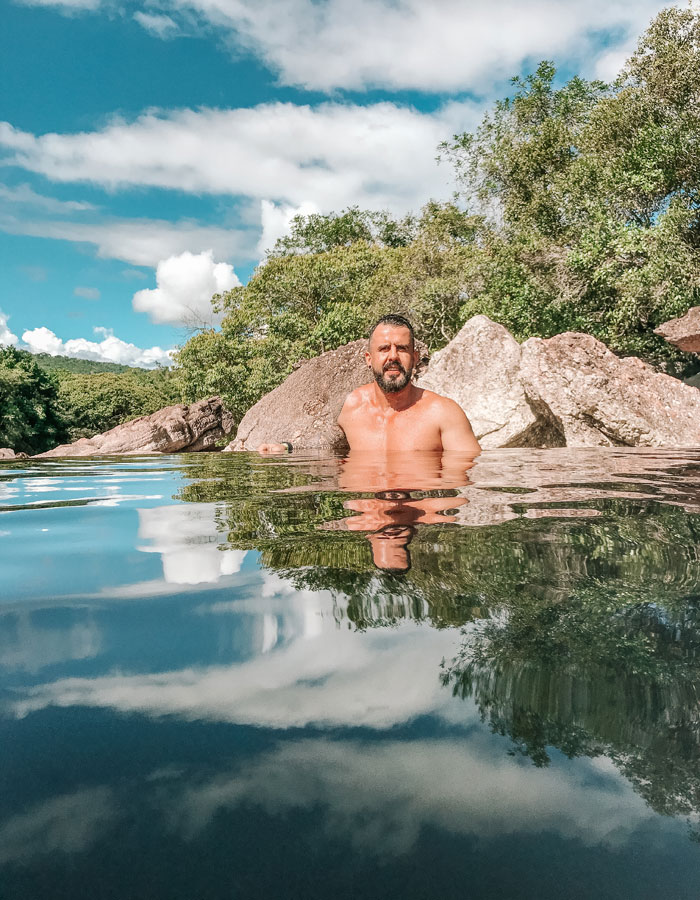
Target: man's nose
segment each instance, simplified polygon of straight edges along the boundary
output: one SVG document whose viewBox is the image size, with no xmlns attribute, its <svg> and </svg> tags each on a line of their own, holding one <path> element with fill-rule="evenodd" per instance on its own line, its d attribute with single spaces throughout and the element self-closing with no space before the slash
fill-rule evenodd
<svg viewBox="0 0 700 900">
<path fill-rule="evenodd" d="M 389 353 L 389 358 L 392 359 L 398 359 L 399 355 L 398 353 L 398 349 L 396 345 L 392 345 L 390 348 Z"/>
</svg>

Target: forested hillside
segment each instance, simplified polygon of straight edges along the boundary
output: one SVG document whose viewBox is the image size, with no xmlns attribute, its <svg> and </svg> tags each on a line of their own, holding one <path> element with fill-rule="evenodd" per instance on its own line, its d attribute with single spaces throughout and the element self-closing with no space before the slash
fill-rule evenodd
<svg viewBox="0 0 700 900">
<path fill-rule="evenodd" d="M 170 371 L 137 369 L 118 366 L 119 371 L 111 371 L 108 364 L 57 357 L 48 357 L 55 365 L 48 365 L 44 355 L 38 356 L 13 348 L 0 349 L 0 445 L 31 454 L 49 449 L 60 443 L 94 435 L 141 415 L 148 414 L 180 400 L 179 390 Z M 87 371 L 73 370 L 71 363 L 86 363 Z"/>
<path fill-rule="evenodd" d="M 49 372 L 66 372 L 79 374 L 102 373 L 146 372 L 146 369 L 135 368 L 120 364 L 82 359 L 58 355 L 52 356 L 46 353 L 38 353 L 33 355 L 36 362 L 45 370 Z"/>
<path fill-rule="evenodd" d="M 178 377 L 186 400 L 220 393 L 238 417 L 262 395 L 283 380 L 295 362 L 362 336 L 374 318 L 390 310 L 408 315 L 432 350 L 444 345 L 470 316 L 483 312 L 506 326 L 519 339 L 571 330 L 592 333 L 620 354 L 636 354 L 677 374 L 691 374 L 695 363 L 653 334 L 655 326 L 700 302 L 700 17 L 689 10 L 668 9 L 654 20 L 614 85 L 575 77 L 559 87 L 553 65 L 544 61 L 530 77 L 514 79 L 512 95 L 496 104 L 473 134 L 455 135 L 440 147 L 441 162 L 455 171 L 455 203 L 429 203 L 418 217 L 401 220 L 355 208 L 336 214 L 299 218 L 247 284 L 214 299 L 224 316 L 221 331 L 205 330 L 191 338 L 180 351 Z"/>
</svg>

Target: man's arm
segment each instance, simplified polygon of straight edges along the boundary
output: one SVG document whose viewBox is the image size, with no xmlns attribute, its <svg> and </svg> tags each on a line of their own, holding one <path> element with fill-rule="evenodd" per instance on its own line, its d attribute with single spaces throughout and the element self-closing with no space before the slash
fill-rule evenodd
<svg viewBox="0 0 700 900">
<path fill-rule="evenodd" d="M 456 402 L 446 398 L 441 398 L 440 419 L 440 427 L 442 447 L 446 451 L 458 451 L 476 454 L 480 452 L 481 448 L 475 436 L 468 418 L 462 409 Z"/>
</svg>

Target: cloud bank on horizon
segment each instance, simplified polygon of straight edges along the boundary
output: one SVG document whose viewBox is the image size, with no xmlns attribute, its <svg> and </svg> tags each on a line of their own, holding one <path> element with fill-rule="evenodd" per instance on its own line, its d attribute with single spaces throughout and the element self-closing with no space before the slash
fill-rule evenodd
<svg viewBox="0 0 700 900">
<path fill-rule="evenodd" d="M 120 39 L 124 53 L 144 40 L 168 75 L 168 103 L 153 103 L 146 81 L 125 73 L 124 100 L 90 115 L 82 110 L 80 96 L 60 109 L 34 109 L 31 127 L 16 119 L 0 122 L 0 250 L 4 241 L 13 274 L 8 292 L 0 298 L 0 343 L 111 360 L 118 353 L 132 365 L 152 365 L 165 360 L 160 346 L 139 350 L 142 336 L 172 345 L 185 327 L 216 325 L 209 297 L 239 284 L 287 229 L 294 214 L 338 210 L 353 205 L 401 214 L 451 195 L 450 173 L 435 163 L 436 145 L 451 134 L 474 128 L 495 98 L 506 93 L 508 77 L 533 69 L 541 58 L 552 58 L 562 70 L 612 79 L 651 18 L 667 3 L 592 1 L 584 7 L 569 0 L 496 0 L 487 7 L 477 2 L 394 0 L 159 0 L 146 4 L 108 0 L 31 0 L 13 6 L 27 21 L 60 20 L 63 50 L 87 28 L 98 58 L 101 43 Z M 218 54 L 230 68 L 233 88 L 221 83 L 212 66 L 211 84 L 200 83 L 201 102 L 193 102 L 176 58 L 180 47 L 203 54 L 203 79 L 207 78 L 206 60 Z M 80 319 L 103 339 L 59 338 Z M 67 299 L 50 301 L 29 271 L 45 271 L 52 289 Z M 151 283 L 134 293 L 127 276 L 116 278 L 117 268 L 142 274 Z M 18 61 L 17 83 L 29 90 L 37 74 Z M 19 247 L 22 261 L 11 265 Z"/>
</svg>

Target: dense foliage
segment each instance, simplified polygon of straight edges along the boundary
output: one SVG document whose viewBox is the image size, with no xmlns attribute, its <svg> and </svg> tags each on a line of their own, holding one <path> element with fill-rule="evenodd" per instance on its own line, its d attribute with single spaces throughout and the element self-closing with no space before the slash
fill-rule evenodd
<svg viewBox="0 0 700 900">
<path fill-rule="evenodd" d="M 38 453 L 51 448 L 65 439 L 66 433 L 60 405 L 58 383 L 55 377 L 45 371 L 28 352 L 9 347 L 0 349 L 0 446 L 31 454 Z"/>
<path fill-rule="evenodd" d="M 43 354 L 38 356 L 13 348 L 0 349 L 0 446 L 31 454 L 42 452 L 64 442 L 100 433 L 139 416 L 152 413 L 166 406 L 180 401 L 179 389 L 169 370 L 158 369 L 153 371 L 117 366 L 118 371 L 111 371 L 111 365 L 63 357 L 53 358 Z"/>
<path fill-rule="evenodd" d="M 336 214 L 295 219 L 289 236 L 279 241 L 248 283 L 214 299 L 224 315 L 221 331 L 204 331 L 190 339 L 178 355 L 180 387 L 186 399 L 221 393 L 237 417 L 285 377 L 295 362 L 362 336 L 372 321 L 389 310 L 409 315 L 432 350 L 444 345 L 470 316 L 483 312 L 508 327 L 518 339 L 573 330 L 594 334 L 618 353 L 640 355 L 677 373 L 691 374 L 697 364 L 653 334 L 654 327 L 700 301 L 700 15 L 672 8 L 657 16 L 613 86 L 576 77 L 556 88 L 554 67 L 544 61 L 530 77 L 513 79 L 514 95 L 497 103 L 474 134 L 460 134 L 441 146 L 441 157 L 454 165 L 459 193 L 457 204 L 428 204 L 420 217 L 395 221 L 387 214 L 350 209 Z"/>
<path fill-rule="evenodd" d="M 123 364 L 75 358 L 61 355 L 51 355 L 47 353 L 36 353 L 33 358 L 48 372 L 67 372 L 83 374 L 92 373 L 105 373 L 144 372 L 149 370 L 133 368 Z"/>
<path fill-rule="evenodd" d="M 179 391 L 168 369 L 151 371 L 138 369 L 120 373 L 102 372 L 81 374 L 62 371 L 57 372 L 61 412 L 71 441 L 97 434 L 142 415 L 150 414 L 166 406 L 180 402 Z"/>
<path fill-rule="evenodd" d="M 554 87 L 554 68 L 543 62 L 531 77 L 514 80 L 515 96 L 498 103 L 474 135 L 459 135 L 442 147 L 455 164 L 460 186 L 468 201 L 485 216 L 484 245 L 491 258 L 482 284 L 471 290 L 464 313 L 488 312 L 522 337 L 568 330 L 589 331 L 618 351 L 659 359 L 668 349 L 652 333 L 656 324 L 683 313 L 700 298 L 700 15 L 669 8 L 654 20 L 613 87 L 576 78 L 557 91 Z"/>
</svg>

